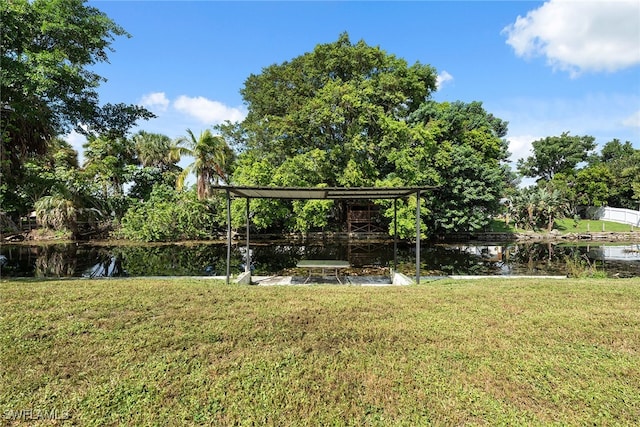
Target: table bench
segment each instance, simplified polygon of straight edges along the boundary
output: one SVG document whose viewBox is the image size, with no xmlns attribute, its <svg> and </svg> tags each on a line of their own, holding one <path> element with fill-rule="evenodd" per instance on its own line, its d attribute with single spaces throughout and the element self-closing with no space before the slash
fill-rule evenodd
<svg viewBox="0 0 640 427">
<path fill-rule="evenodd" d="M 308 271 L 308 276 L 304 282 L 305 285 L 310 279 L 314 271 L 321 270 L 323 276 L 326 270 L 329 269 L 329 270 L 333 269 L 335 273 L 335 277 L 340 284 L 343 284 L 338 275 L 338 270 L 341 269 L 350 268 L 350 264 L 348 261 L 336 260 L 301 260 L 297 262 L 297 267 L 307 269 Z"/>
</svg>

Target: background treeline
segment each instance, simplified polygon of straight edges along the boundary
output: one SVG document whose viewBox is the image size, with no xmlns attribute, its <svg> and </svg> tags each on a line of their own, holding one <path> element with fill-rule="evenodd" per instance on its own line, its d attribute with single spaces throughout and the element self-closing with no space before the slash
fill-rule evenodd
<svg viewBox="0 0 640 427">
<path fill-rule="evenodd" d="M 34 211 L 41 226 L 80 237 L 108 231 L 113 236 L 150 241 L 210 238 L 226 227 L 225 196 L 212 192 L 211 185 L 314 186 L 438 186 L 420 201 L 424 235 L 484 229 L 499 214 L 523 228 L 552 228 L 555 218 L 577 215 L 582 204 L 637 208 L 640 197 L 640 151 L 629 142 L 609 141 L 598 151 L 594 137 L 563 134 L 534 141 L 532 155 L 519 161 L 515 172 L 508 165 L 507 123 L 484 110 L 481 102 L 434 102 L 430 96 L 436 89 L 436 70 L 427 64 L 411 64 L 363 41 L 352 43 L 345 33 L 335 42 L 316 46 L 314 50 L 248 77 L 240 91 L 249 112 L 242 122 L 221 124 L 174 139 L 154 132 L 134 131 L 138 122 L 154 115 L 138 105 L 100 105 L 95 89 L 103 79 L 90 71 L 89 65 L 106 60 L 113 37 L 128 34 L 100 11 L 78 0 L 26 1 L 2 2 L 2 82 L 0 107 L 2 126 L 0 201 L 4 229 Z M 340 229 L 345 222 L 346 204 L 328 201 L 251 200 L 252 225 L 260 230 L 302 232 L 315 229 Z M 397 225 L 401 237 L 415 235 L 415 198 L 399 202 Z M 60 137 L 72 129 L 87 135 L 83 164 L 78 164 L 78 153 Z M 233 227 L 244 225 L 245 203 L 239 200 L 232 204 Z M 379 201 L 384 221 L 393 230 L 392 201 Z M 520 177 L 536 178 L 536 184 L 522 190 L 518 185 Z M 182 168 L 180 159 L 189 159 L 190 164 Z"/>
</svg>

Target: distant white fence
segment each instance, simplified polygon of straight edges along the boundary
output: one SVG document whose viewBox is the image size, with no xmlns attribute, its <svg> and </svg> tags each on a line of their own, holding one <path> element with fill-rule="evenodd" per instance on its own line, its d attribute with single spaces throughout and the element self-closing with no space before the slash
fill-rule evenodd
<svg viewBox="0 0 640 427">
<path fill-rule="evenodd" d="M 588 207 L 586 212 L 589 219 L 603 220 L 621 223 L 628 224 L 640 227 L 640 211 L 631 210 L 629 209 L 606 207 Z"/>
</svg>

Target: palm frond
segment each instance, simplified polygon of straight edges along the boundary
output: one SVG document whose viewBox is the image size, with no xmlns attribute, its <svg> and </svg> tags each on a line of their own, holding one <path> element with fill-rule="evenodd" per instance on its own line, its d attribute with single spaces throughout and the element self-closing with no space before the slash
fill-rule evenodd
<svg viewBox="0 0 640 427">
<path fill-rule="evenodd" d="M 176 188 L 179 192 L 183 189 L 185 180 L 188 175 L 191 174 L 194 166 L 195 165 L 191 164 L 181 171 L 178 175 L 176 179 Z"/>
</svg>

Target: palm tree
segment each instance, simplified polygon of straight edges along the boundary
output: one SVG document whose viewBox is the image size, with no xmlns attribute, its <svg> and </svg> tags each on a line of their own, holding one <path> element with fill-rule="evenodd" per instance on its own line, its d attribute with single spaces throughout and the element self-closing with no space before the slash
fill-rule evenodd
<svg viewBox="0 0 640 427">
<path fill-rule="evenodd" d="M 83 145 L 85 160 L 83 165 L 86 176 L 93 177 L 93 181 L 101 185 L 105 200 L 114 195 L 120 195 L 124 194 L 123 184 L 125 183 L 126 171 L 127 166 L 135 163 L 135 151 L 133 143 L 130 139 L 123 137 L 112 137 L 108 135 L 103 135 L 96 137 L 89 137 L 88 141 Z"/>
<path fill-rule="evenodd" d="M 139 160 L 143 167 L 155 167 L 159 169 L 163 172 L 170 170 L 180 159 L 180 148 L 175 141 L 165 135 L 143 131 L 139 131 L 133 138 L 134 146 Z"/>
<path fill-rule="evenodd" d="M 40 225 L 57 230 L 62 230 L 67 229 L 75 234 L 77 231 L 77 223 L 78 211 L 77 207 L 73 201 L 62 196 L 45 196 L 37 200 L 34 205 L 37 220 Z"/>
<path fill-rule="evenodd" d="M 78 195 L 68 194 L 67 195 L 59 194 L 50 195 L 42 197 L 34 203 L 34 207 L 36 215 L 36 221 L 45 228 L 60 231 L 68 230 L 72 233 L 73 237 L 77 237 L 80 231 L 79 222 L 84 221 L 91 223 L 95 226 L 95 223 L 104 217 L 98 209 L 90 207 L 83 207 L 79 199 Z"/>
<path fill-rule="evenodd" d="M 544 226 L 545 221 L 548 232 L 552 230 L 556 219 L 564 217 L 568 209 L 568 204 L 566 199 L 560 190 L 547 187 L 541 187 L 537 188 L 530 188 L 521 190 L 510 198 L 508 207 L 509 211 L 517 225 L 520 221 L 524 224 L 524 228 L 531 229 Z"/>
<path fill-rule="evenodd" d="M 532 191 L 528 191 L 524 196 L 524 204 L 526 212 L 527 212 L 528 224 L 527 228 L 535 229 L 536 221 L 537 214 L 538 200 L 537 195 Z"/>
<path fill-rule="evenodd" d="M 534 229 L 538 221 L 539 201 L 538 194 L 528 187 L 517 192 L 509 198 L 508 207 L 511 216 L 512 216 L 517 228 L 520 223 L 524 229 Z"/>
<path fill-rule="evenodd" d="M 567 203 L 559 190 L 548 188 L 540 188 L 537 196 L 539 200 L 539 209 L 543 214 L 547 222 L 547 231 L 552 231 L 556 218 L 560 217 L 560 218 L 564 217 L 567 211 Z"/>
<path fill-rule="evenodd" d="M 185 178 L 191 173 L 195 173 L 197 181 L 197 189 L 198 199 L 202 200 L 209 197 L 212 183 L 218 185 L 221 179 L 224 183 L 228 183 L 228 169 L 234 157 L 233 153 L 222 136 L 218 135 L 213 135 L 209 129 L 202 132 L 198 139 L 190 129 L 187 129 L 188 137 L 182 137 L 177 140 L 178 144 L 186 144 L 180 148 L 180 154 L 194 157 L 194 162 L 185 168 L 178 177 L 176 184 L 179 191 L 183 187 Z"/>
</svg>

